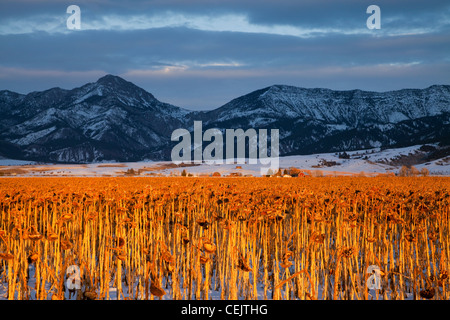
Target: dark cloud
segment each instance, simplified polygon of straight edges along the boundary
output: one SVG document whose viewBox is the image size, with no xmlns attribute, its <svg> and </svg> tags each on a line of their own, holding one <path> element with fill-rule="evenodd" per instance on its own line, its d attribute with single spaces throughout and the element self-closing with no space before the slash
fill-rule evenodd
<svg viewBox="0 0 450 320">
<path fill-rule="evenodd" d="M 82 9 L 82 24 L 90 27 L 80 31 L 67 31 L 65 24 L 68 14 L 64 11 L 74 1 L 15 1 L 5 0 L 0 3 L 0 89 L 8 89 L 24 93 L 56 86 L 67 88 L 94 81 L 105 73 L 121 75 L 150 91 L 159 99 L 189 108 L 215 108 L 242 94 L 276 83 L 308 87 L 326 87 L 334 89 L 361 89 L 381 91 L 412 87 L 421 87 L 450 82 L 450 23 L 448 19 L 450 5 L 445 1 L 376 1 L 382 11 L 382 29 L 369 31 L 365 24 L 368 15 L 365 11 L 372 1 L 361 0 L 341 1 L 308 0 L 250 1 L 175 0 L 143 1 L 75 1 Z M 162 18 L 149 28 L 147 20 Z M 177 26 L 177 19 L 185 19 Z M 23 29 L 24 34 L 13 34 Z M 174 20 L 166 23 L 165 18 Z"/>
</svg>

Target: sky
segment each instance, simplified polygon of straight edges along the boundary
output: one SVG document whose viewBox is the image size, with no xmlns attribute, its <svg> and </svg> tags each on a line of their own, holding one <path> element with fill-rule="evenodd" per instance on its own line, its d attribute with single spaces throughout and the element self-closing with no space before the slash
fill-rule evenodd
<svg viewBox="0 0 450 320">
<path fill-rule="evenodd" d="M 352 90 L 387 91 L 408 88 L 425 88 L 434 84 L 450 84 L 450 2 L 446 0 L 332 0 L 191 0 L 135 0 L 131 1 L 105 0 L 0 0 L 0 90 L 10 90 L 24 94 L 56 87 L 71 89 L 96 80 L 107 74 L 117 75 L 136 84 L 154 95 L 158 100 L 191 110 L 206 110 L 218 108 L 233 99 L 258 89 L 277 84 L 309 88 L 327 88 L 337 90 Z M 374 11 L 366 12 L 370 4 L 380 7 L 380 29 L 370 29 L 367 24 Z M 66 12 L 70 4 L 80 7 L 79 29 L 69 29 L 67 23 L 75 12 Z"/>
</svg>

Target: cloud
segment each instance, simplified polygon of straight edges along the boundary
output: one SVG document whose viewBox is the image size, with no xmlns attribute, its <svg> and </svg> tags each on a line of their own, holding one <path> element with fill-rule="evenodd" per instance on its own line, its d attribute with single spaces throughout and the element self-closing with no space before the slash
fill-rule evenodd
<svg viewBox="0 0 450 320">
<path fill-rule="evenodd" d="M 361 33 L 368 34 L 369 30 L 362 28 L 357 29 L 328 27 L 315 28 L 281 24 L 267 25 L 251 23 L 245 14 L 229 14 L 213 16 L 203 15 L 192 15 L 170 12 L 154 15 L 147 15 L 143 14 L 135 15 L 103 15 L 98 18 L 90 19 L 86 19 L 82 15 L 81 24 L 81 31 L 101 30 L 114 31 L 126 31 L 145 30 L 163 28 L 174 28 L 183 27 L 195 30 L 219 32 L 230 32 L 257 33 L 306 38 L 328 33 L 355 34 Z M 49 33 L 63 33 L 68 34 L 75 31 L 67 29 L 64 18 L 60 15 L 56 16 L 46 15 L 40 15 L 19 19 L 11 19 L 4 21 L 0 28 L 0 35 L 27 34 L 42 31 Z"/>
<path fill-rule="evenodd" d="M 366 28 L 365 22 L 368 16 L 363 5 L 343 5 L 335 3 L 318 5 L 310 3 L 302 6 L 294 5 L 292 0 L 287 6 L 274 6 L 272 2 L 263 2 L 257 8 L 239 7 L 233 9 L 209 11 L 201 8 L 196 11 L 179 9 L 162 8 L 140 12 L 114 12 L 97 10 L 81 9 L 81 31 L 101 30 L 114 31 L 128 31 L 183 27 L 195 30 L 219 32 L 236 32 L 269 34 L 304 38 L 317 37 L 332 34 L 350 35 L 361 34 L 369 35 L 375 33 Z M 383 28 L 377 31 L 377 36 L 388 36 L 435 33 L 450 26 L 450 22 L 447 18 L 450 11 L 450 6 L 442 6 L 441 11 L 431 13 L 426 11 L 416 16 L 395 10 L 389 11 L 390 3 L 383 7 Z M 22 17 L 10 17 L 4 18 L 0 27 L 0 35 L 23 34 L 42 31 L 50 33 L 70 33 L 74 30 L 68 30 L 65 21 L 71 15 L 64 12 L 52 13 L 43 13 L 29 14 Z M 326 14 L 324 8 L 328 10 Z"/>
<path fill-rule="evenodd" d="M 446 1 L 400 0 L 396 1 L 380 0 L 376 2 L 381 8 L 382 30 L 369 30 L 366 26 L 366 8 L 373 3 L 368 0 L 347 0 L 343 1 L 305 0 L 252 1 L 248 0 L 151 0 L 120 1 L 112 0 L 83 0 L 67 3 L 56 0 L 39 1 L 3 0 L 0 4 L 0 88 L 23 92 L 45 89 L 54 86 L 69 88 L 93 81 L 107 73 L 116 74 L 136 83 L 164 101 L 194 108 L 215 108 L 237 96 L 275 83 L 309 87 L 327 87 L 333 89 L 349 89 L 388 90 L 406 87 L 423 87 L 436 83 L 449 83 L 450 47 L 450 4 Z M 68 4 L 78 4 L 81 9 L 81 30 L 67 30 L 66 24 Z"/>
</svg>

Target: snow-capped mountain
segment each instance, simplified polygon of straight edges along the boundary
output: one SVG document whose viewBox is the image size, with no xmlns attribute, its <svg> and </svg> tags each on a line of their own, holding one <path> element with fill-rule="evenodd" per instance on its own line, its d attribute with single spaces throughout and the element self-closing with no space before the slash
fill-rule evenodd
<svg viewBox="0 0 450 320">
<path fill-rule="evenodd" d="M 308 89 L 289 86 L 276 85 L 256 91 L 235 99 L 217 109 L 204 112 L 186 110 L 157 100 L 152 94 L 117 76 L 107 75 L 95 82 L 70 90 L 56 88 L 24 95 L 8 91 L 0 91 L 0 157 L 50 162 L 82 163 L 106 160 L 125 161 L 136 161 L 145 159 L 170 160 L 170 152 L 175 143 L 171 141 L 171 133 L 178 128 L 192 129 L 194 120 L 203 120 L 203 130 L 209 128 L 280 129 L 280 154 L 285 155 L 345 151 L 376 147 L 395 147 L 431 143 L 450 144 L 450 86 L 432 86 L 423 90 L 409 89 L 380 93 L 357 90 L 345 91 L 335 91 L 327 89 Z"/>
<path fill-rule="evenodd" d="M 204 118 L 208 127 L 229 128 L 241 127 L 266 128 L 278 128 L 280 132 L 281 154 L 305 154 L 362 149 L 376 147 L 395 147 L 434 142 L 450 143 L 450 86 L 432 86 L 423 90 L 415 89 L 407 89 L 382 93 L 357 90 L 343 91 L 335 91 L 327 89 L 309 89 L 279 85 L 274 85 L 235 99 L 223 106 L 206 114 Z"/>
<path fill-rule="evenodd" d="M 2 114 L 0 122 L 0 138 L 2 142 L 0 152 L 6 157 L 11 157 L 10 151 L 21 154 L 21 158 L 44 161 L 67 162 L 87 162 L 103 160 L 138 160 L 162 146 L 167 145 L 173 130 L 183 125 L 189 111 L 158 101 L 154 96 L 133 84 L 115 76 L 107 75 L 97 81 L 72 90 L 66 90 L 55 88 L 42 92 L 34 92 L 25 96 L 3 91 L 0 95 L 0 110 Z"/>
</svg>

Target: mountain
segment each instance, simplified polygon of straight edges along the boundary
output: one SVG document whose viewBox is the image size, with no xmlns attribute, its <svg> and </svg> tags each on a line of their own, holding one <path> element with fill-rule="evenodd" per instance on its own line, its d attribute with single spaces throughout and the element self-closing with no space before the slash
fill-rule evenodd
<svg viewBox="0 0 450 320">
<path fill-rule="evenodd" d="M 357 90 L 337 91 L 326 89 L 310 89 L 279 85 L 270 86 L 237 98 L 219 108 L 209 111 L 191 111 L 159 101 L 152 94 L 117 76 L 107 75 L 95 82 L 70 90 L 56 88 L 24 95 L 5 90 L 0 92 L 0 157 L 48 162 L 85 163 L 106 160 L 124 161 L 153 160 L 170 160 L 171 149 L 177 143 L 170 140 L 173 130 L 180 128 L 193 129 L 193 120 L 203 120 L 203 130 L 209 128 L 280 129 L 280 155 L 287 155 L 348 151 L 376 147 L 397 147 L 429 143 L 450 144 L 450 86 L 435 85 L 425 89 L 407 89 L 380 93 Z"/>
<path fill-rule="evenodd" d="M 436 142 L 450 143 L 450 86 L 432 86 L 423 90 L 415 89 L 407 89 L 380 93 L 357 90 L 343 91 L 335 91 L 327 89 L 309 89 L 279 85 L 275 85 L 251 93 L 233 100 L 218 109 L 208 112 L 205 118 L 205 127 L 232 128 L 240 127 L 245 128 L 280 128 L 280 153 L 286 155 L 365 149 L 375 147 L 397 147 Z"/>
<path fill-rule="evenodd" d="M 115 76 L 107 75 L 97 81 L 72 90 L 66 90 L 55 88 L 40 92 L 33 92 L 25 96 L 4 91 L 0 92 L 0 109 L 1 113 L 0 128 L 0 155 L 7 157 L 21 153 L 21 158 L 40 161 L 69 162 L 88 162 L 104 160 L 133 161 L 138 160 L 170 142 L 170 135 L 173 130 L 184 125 L 185 117 L 192 112 L 159 101 L 151 94 L 129 82 Z"/>
</svg>

